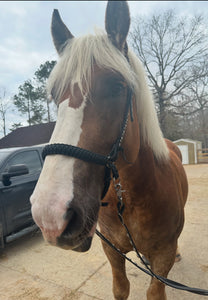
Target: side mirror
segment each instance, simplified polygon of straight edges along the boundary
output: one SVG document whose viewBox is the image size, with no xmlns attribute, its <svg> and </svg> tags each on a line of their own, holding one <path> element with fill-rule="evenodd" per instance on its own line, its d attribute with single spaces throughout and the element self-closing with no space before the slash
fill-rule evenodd
<svg viewBox="0 0 208 300">
<path fill-rule="evenodd" d="M 20 165 L 13 165 L 9 167 L 8 172 L 2 174 L 2 181 L 5 186 L 7 186 L 11 185 L 11 183 L 10 178 L 12 177 L 24 175 L 29 173 L 29 170 L 27 166 L 23 164 L 18 164 Z"/>
</svg>

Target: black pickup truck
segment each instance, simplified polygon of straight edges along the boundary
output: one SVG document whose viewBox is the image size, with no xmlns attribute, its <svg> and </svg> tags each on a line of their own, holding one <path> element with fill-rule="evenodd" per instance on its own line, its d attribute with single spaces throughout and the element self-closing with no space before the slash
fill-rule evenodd
<svg viewBox="0 0 208 300">
<path fill-rule="evenodd" d="M 32 193 L 39 177 L 42 168 L 43 162 L 41 154 L 44 145 L 38 146 L 15 148 L 0 149 L 0 248 L 4 247 L 5 243 L 9 242 L 31 231 L 33 231 L 38 228 L 33 221 L 31 213 L 30 196 Z"/>
</svg>

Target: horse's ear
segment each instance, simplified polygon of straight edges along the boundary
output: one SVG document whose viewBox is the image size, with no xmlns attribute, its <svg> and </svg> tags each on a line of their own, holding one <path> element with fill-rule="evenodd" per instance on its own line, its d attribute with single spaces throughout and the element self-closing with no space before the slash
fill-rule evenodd
<svg viewBox="0 0 208 300">
<path fill-rule="evenodd" d="M 63 22 L 61 18 L 57 9 L 54 9 L 52 17 L 51 27 L 51 31 L 53 39 L 54 44 L 58 53 L 61 54 L 62 51 L 66 42 L 68 39 L 72 39 L 74 37 Z"/>
<path fill-rule="evenodd" d="M 113 44 L 120 50 L 122 51 L 125 44 L 129 29 L 130 25 L 130 17 L 129 8 L 127 2 L 128 1 L 108 1 L 105 18 L 105 28 L 108 35 Z"/>
</svg>

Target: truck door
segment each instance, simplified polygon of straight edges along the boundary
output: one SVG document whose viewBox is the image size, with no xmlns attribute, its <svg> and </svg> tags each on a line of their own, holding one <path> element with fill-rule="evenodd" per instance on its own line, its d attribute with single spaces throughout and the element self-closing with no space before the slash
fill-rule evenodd
<svg viewBox="0 0 208 300">
<path fill-rule="evenodd" d="M 26 151 L 19 152 L 10 157 L 7 162 L 3 172 L 7 172 L 8 168 L 14 165 L 21 164 L 25 164 L 29 170 L 29 174 L 13 177 L 11 179 L 11 185 L 2 187 L 1 190 L 2 201 L 6 226 L 6 234 L 8 235 L 17 231 L 29 225 L 33 222 L 32 218 L 31 213 L 30 197 L 33 191 L 39 177 L 42 166 L 41 160 L 38 151 L 34 150 L 24 150 Z"/>
</svg>

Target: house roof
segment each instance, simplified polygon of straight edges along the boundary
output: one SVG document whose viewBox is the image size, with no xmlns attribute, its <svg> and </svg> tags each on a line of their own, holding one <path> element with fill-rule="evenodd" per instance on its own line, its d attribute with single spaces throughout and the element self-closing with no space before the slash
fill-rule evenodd
<svg viewBox="0 0 208 300">
<path fill-rule="evenodd" d="M 173 141 L 173 143 L 179 142 L 182 141 L 190 143 L 201 143 L 201 141 L 189 139 L 187 138 L 182 139 L 184 138 Z"/>
<path fill-rule="evenodd" d="M 17 147 L 21 147 L 37 145 L 42 144 L 50 142 L 49 141 L 55 125 L 55 122 L 48 122 L 50 123 L 46 123 L 29 126 L 23 127 L 18 128 L 10 133 L 6 136 L 1 139 L 0 140 L 0 149 L 6 148 Z"/>
</svg>

